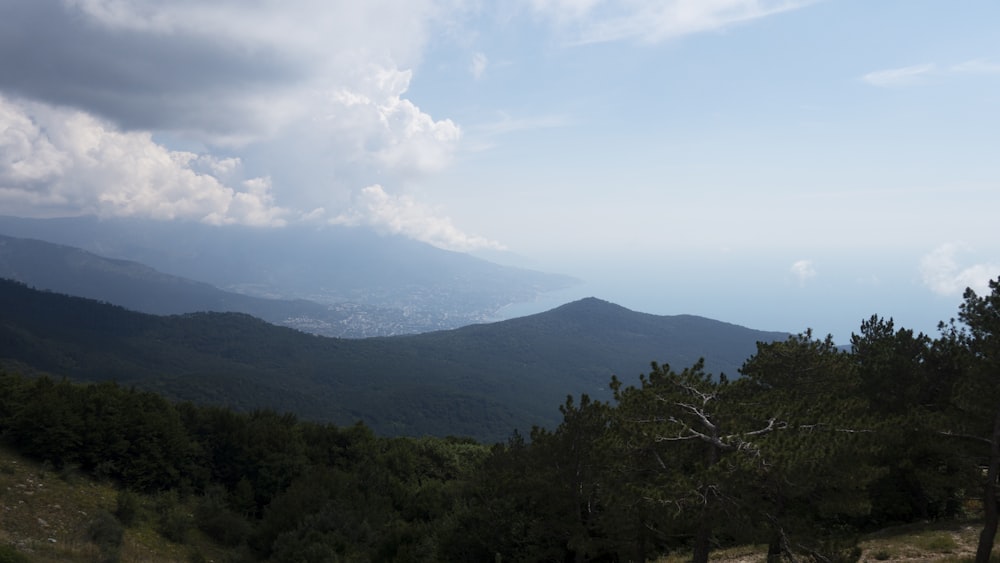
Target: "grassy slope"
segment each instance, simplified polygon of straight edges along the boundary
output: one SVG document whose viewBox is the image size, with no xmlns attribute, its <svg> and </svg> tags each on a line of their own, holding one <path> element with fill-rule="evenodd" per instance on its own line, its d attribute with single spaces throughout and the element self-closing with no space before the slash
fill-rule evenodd
<svg viewBox="0 0 1000 563">
<path fill-rule="evenodd" d="M 26 555 L 31 562 L 90 562 L 100 560 L 100 550 L 89 540 L 88 529 L 98 513 L 115 511 L 117 491 L 112 484 L 96 482 L 69 471 L 57 472 L 22 457 L 5 448 L 0 448 L 0 545 Z M 186 545 L 169 542 L 156 532 L 151 512 L 154 499 L 143 497 L 142 515 L 136 525 L 126 529 L 121 551 L 121 561 L 187 562 L 199 554 L 207 560 L 225 561 L 225 552 L 192 530 Z"/>
<path fill-rule="evenodd" d="M 973 562 L 982 522 L 971 519 L 958 521 L 919 523 L 888 528 L 859 538 L 859 546 L 863 549 L 859 562 L 895 562 L 922 563 L 927 562 L 946 563 Z M 767 545 L 735 547 L 714 552 L 709 560 L 723 563 L 762 563 L 766 561 Z M 690 553 L 677 553 L 657 560 L 657 563 L 682 563 L 690 560 Z M 999 559 L 994 551 L 994 561 Z"/>
</svg>

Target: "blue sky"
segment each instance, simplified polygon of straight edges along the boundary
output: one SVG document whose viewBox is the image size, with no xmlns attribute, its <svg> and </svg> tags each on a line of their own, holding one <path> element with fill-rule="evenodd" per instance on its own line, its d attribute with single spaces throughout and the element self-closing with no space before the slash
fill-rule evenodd
<svg viewBox="0 0 1000 563">
<path fill-rule="evenodd" d="M 842 342 L 873 312 L 926 332 L 956 313 L 962 290 L 1000 276 L 1000 240 L 995 218 L 1000 207 L 1000 5 L 990 0 L 941 1 L 781 0 L 528 0 L 497 3 L 454 0 L 262 1 L 41 0 L 0 5 L 0 209 L 27 217 L 84 214 L 252 224 L 271 229 L 298 222 L 367 226 L 464 252 L 507 251 L 506 261 L 579 276 L 588 283 L 534 305 L 535 309 L 590 294 L 646 312 L 699 314 L 760 329 L 831 332 Z"/>
</svg>

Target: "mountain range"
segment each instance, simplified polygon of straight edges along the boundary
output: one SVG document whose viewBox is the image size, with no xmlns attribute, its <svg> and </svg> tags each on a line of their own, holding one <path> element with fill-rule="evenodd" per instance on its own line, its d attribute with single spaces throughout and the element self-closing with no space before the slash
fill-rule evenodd
<svg viewBox="0 0 1000 563">
<path fill-rule="evenodd" d="M 303 299 L 283 299 L 259 297 L 220 289 L 210 284 L 164 273 L 138 262 L 107 258 L 78 248 L 32 239 L 17 238 L 0 235 L 0 277 L 19 281 L 35 288 L 99 300 L 140 312 L 162 315 L 202 312 L 242 312 L 276 324 L 322 335 L 354 338 L 414 333 L 441 327 L 442 323 L 430 312 L 411 311 L 405 315 L 402 310 L 354 303 L 323 304 Z"/>
<path fill-rule="evenodd" d="M 503 321 L 415 335 L 358 339 L 326 338 L 276 326 L 240 313 L 201 313 L 159 316 L 135 312 L 106 303 L 34 289 L 5 279 L 0 282 L 0 358 L 8 369 L 31 373 L 48 373 L 84 381 L 115 380 L 122 384 L 157 391 L 173 399 L 224 405 L 239 409 L 270 408 L 340 425 L 362 421 L 385 435 L 464 435 L 487 441 L 504 439 L 515 428 L 525 430 L 534 425 L 552 426 L 558 419 L 558 407 L 567 395 L 585 393 L 599 399 L 608 399 L 607 385 L 613 373 L 629 384 L 654 361 L 684 367 L 704 356 L 709 372 L 733 374 L 754 351 L 757 342 L 787 338 L 786 333 L 764 332 L 690 315 L 658 316 L 640 313 L 591 297 L 539 314 Z"/>
<path fill-rule="evenodd" d="M 119 303 L 117 287 L 99 293 L 110 269 L 147 282 L 157 272 L 174 278 L 159 277 L 160 290 L 167 290 L 155 298 L 133 295 L 124 305 L 154 313 L 225 309 L 243 311 L 274 321 L 329 335 L 362 336 L 425 332 L 496 319 L 497 312 L 507 305 L 532 300 L 541 294 L 578 283 L 569 276 L 503 266 L 461 253 L 448 251 L 400 236 L 384 235 L 362 228 L 299 225 L 282 228 L 260 228 L 232 225 L 222 227 L 195 223 L 83 217 L 32 219 L 0 216 L 0 233 L 12 238 L 30 239 L 68 246 L 97 256 L 85 256 L 35 245 L 29 251 L 47 254 L 44 260 L 66 264 L 71 274 L 55 288 L 50 274 L 46 278 L 51 288 Z M 28 273 L 42 274 L 30 254 L 21 253 L 22 261 L 12 263 L 20 255 L 8 246 L 7 259 L 10 263 L 4 275 L 35 285 L 38 280 L 28 280 Z M 232 294 L 296 302 L 294 304 L 244 300 L 185 283 L 178 277 L 205 283 Z M 86 292 L 69 286 L 80 276 L 93 278 Z M 307 305 L 305 299 L 323 307 Z"/>
</svg>

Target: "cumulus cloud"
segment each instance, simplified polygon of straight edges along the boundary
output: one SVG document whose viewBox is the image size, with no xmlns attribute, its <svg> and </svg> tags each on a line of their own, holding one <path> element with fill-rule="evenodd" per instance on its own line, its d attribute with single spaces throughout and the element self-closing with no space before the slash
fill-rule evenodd
<svg viewBox="0 0 1000 563">
<path fill-rule="evenodd" d="M 968 249 L 963 245 L 952 243 L 948 243 L 939 246 L 930 252 L 921 259 L 920 270 L 924 285 L 936 293 L 945 296 L 961 295 L 966 288 L 971 288 L 981 295 L 989 293 L 988 282 L 1000 275 L 1000 265 L 993 263 L 982 263 L 965 266 L 959 265 L 958 255 Z"/>
<path fill-rule="evenodd" d="M 861 78 L 868 84 L 879 87 L 891 87 L 911 84 L 916 82 L 921 76 L 932 72 L 935 68 L 934 64 L 928 63 L 918 65 L 875 71 L 866 74 Z"/>
<path fill-rule="evenodd" d="M 295 0 L 258 2 L 182 0 L 41 0 L 5 6 L 0 23 L 0 92 L 3 115 L 2 194 L 5 212 L 29 215 L 77 214 L 132 215 L 158 218 L 189 217 L 220 223 L 278 224 L 298 217 L 315 218 L 317 209 L 335 209 L 350 201 L 352 191 L 377 181 L 403 185 L 448 166 L 463 134 L 456 122 L 431 116 L 406 97 L 414 65 L 419 63 L 430 28 L 453 6 L 448 0 Z M 197 152 L 175 151 L 153 139 L 166 139 Z"/>
<path fill-rule="evenodd" d="M 812 261 L 810 260 L 799 260 L 792 264 L 790 271 L 796 278 L 799 281 L 800 285 L 804 285 L 809 280 L 816 277 L 817 272 Z"/>
<path fill-rule="evenodd" d="M 165 220 L 183 218 L 218 224 L 282 225 L 289 212 L 274 205 L 268 178 L 238 179 L 240 164 L 238 159 L 220 159 L 183 151 L 171 151 L 153 141 L 148 132 L 124 132 L 82 111 L 51 107 L 44 104 L 14 101 L 0 96 L 0 204 L 6 212 L 31 216 L 91 214 L 102 216 L 131 216 Z M 238 180 L 228 185 L 223 179 Z"/>
<path fill-rule="evenodd" d="M 363 189 L 354 200 L 351 209 L 330 220 L 332 224 L 351 226 L 369 226 L 381 231 L 396 234 L 401 234 L 445 249 L 459 251 L 471 251 L 485 248 L 503 250 L 504 246 L 483 237 L 467 235 L 454 226 L 449 217 L 440 217 L 435 210 L 404 195 L 390 195 L 379 185 L 372 185 Z"/>
<path fill-rule="evenodd" d="M 374 67 L 367 69 L 355 86 L 341 88 L 330 93 L 327 112 L 322 119 L 329 131 L 352 146 L 350 153 L 356 161 L 370 161 L 380 167 L 384 167 L 406 176 L 437 171 L 448 163 L 461 136 L 461 129 L 451 119 L 435 120 L 402 96 L 408 88 L 413 73 L 392 68 Z"/>
<path fill-rule="evenodd" d="M 812 4 L 815 0 L 637 0 L 630 2 L 614 2 L 610 0 L 530 0 L 530 5 L 537 13 L 550 18 L 563 28 L 572 29 L 577 43 L 592 43 L 634 39 L 647 42 L 658 42 L 692 34 L 713 31 L 799 8 Z"/>
</svg>

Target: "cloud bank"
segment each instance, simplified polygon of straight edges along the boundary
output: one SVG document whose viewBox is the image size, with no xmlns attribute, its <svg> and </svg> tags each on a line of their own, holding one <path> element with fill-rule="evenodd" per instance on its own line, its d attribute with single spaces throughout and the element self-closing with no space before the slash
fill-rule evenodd
<svg viewBox="0 0 1000 563">
<path fill-rule="evenodd" d="M 88 214 L 103 216 L 132 216 L 163 220 L 192 219 L 214 224 L 238 223 L 265 226 L 284 225 L 290 212 L 274 205 L 269 180 L 265 177 L 240 179 L 240 159 L 220 159 L 183 151 L 171 151 L 154 142 L 148 132 L 124 132 L 82 111 L 14 101 L 0 96 L 0 206 L 8 213 L 50 216 Z"/>
</svg>

